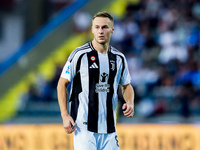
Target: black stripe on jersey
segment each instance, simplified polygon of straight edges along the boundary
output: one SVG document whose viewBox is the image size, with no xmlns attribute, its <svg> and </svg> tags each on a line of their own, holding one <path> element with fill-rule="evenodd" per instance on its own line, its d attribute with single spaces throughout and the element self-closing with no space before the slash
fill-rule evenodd
<svg viewBox="0 0 200 150">
<path fill-rule="evenodd" d="M 108 83 L 110 86 L 110 90 L 107 94 L 107 133 L 110 133 L 115 132 L 115 125 L 113 111 L 113 107 L 112 100 L 114 92 L 114 86 L 113 88 L 114 80 L 116 75 L 117 69 L 116 59 L 116 55 L 115 55 L 109 51 L 108 53 L 109 65 L 109 76 Z"/>
<path fill-rule="evenodd" d="M 90 47 L 91 49 L 96 51 L 93 46 L 92 43 L 93 42 L 89 42 Z"/>
<path fill-rule="evenodd" d="M 71 115 L 74 120 L 75 121 L 77 117 L 78 110 L 79 104 L 79 100 L 78 96 L 80 92 L 81 94 L 82 90 L 81 79 L 80 74 L 80 70 L 81 60 L 84 54 L 82 54 L 79 58 L 77 62 L 76 70 L 76 74 L 73 80 L 72 85 L 72 89 L 73 87 L 72 92 L 70 97 L 71 105 Z"/>
<path fill-rule="evenodd" d="M 93 63 L 96 63 L 97 66 L 99 66 L 99 62 L 98 54 L 96 50 L 92 50 L 92 51 L 87 53 L 88 62 L 89 80 L 89 97 L 88 114 L 88 130 L 94 132 L 98 132 L 98 94 L 99 93 L 95 92 L 96 87 L 96 83 L 100 82 L 99 81 L 99 76 L 100 70 L 99 72 L 99 67 L 98 68 L 94 68 L 90 67 Z"/>
<path fill-rule="evenodd" d="M 126 58 L 122 57 L 124 56 L 118 55 L 122 60 L 122 67 L 121 76 L 122 78 L 125 68 L 125 60 L 124 59 Z"/>
<path fill-rule="evenodd" d="M 86 44 L 82 46 L 75 49 L 70 55 L 68 59 L 70 62 L 72 61 L 77 52 L 81 51 L 82 50 L 86 50 L 84 49 L 90 48 L 90 47 L 89 43 L 86 43 Z"/>
</svg>

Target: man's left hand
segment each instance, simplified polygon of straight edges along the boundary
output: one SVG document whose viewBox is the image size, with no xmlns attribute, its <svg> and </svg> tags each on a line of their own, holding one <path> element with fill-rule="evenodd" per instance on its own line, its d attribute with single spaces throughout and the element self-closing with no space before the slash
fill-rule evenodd
<svg viewBox="0 0 200 150">
<path fill-rule="evenodd" d="M 134 108 L 133 104 L 128 103 L 124 103 L 126 104 L 123 104 L 122 108 L 124 115 L 124 116 L 129 117 L 133 117 L 134 113 Z"/>
</svg>

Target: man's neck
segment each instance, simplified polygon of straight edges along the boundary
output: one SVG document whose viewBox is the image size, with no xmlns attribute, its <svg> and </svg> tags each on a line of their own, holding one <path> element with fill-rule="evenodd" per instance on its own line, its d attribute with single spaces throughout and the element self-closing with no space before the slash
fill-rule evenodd
<svg viewBox="0 0 200 150">
<path fill-rule="evenodd" d="M 94 49 L 103 54 L 106 54 L 107 53 L 109 48 L 109 44 L 108 43 L 102 44 L 98 43 L 94 40 L 93 39 L 92 44 L 94 48 Z"/>
</svg>

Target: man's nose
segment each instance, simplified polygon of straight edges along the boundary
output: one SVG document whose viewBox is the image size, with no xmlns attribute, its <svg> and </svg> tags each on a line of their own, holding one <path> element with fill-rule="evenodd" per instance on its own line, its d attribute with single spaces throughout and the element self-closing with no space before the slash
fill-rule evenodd
<svg viewBox="0 0 200 150">
<path fill-rule="evenodd" d="M 103 29 L 101 28 L 99 28 L 98 32 L 101 33 L 103 33 Z"/>
</svg>

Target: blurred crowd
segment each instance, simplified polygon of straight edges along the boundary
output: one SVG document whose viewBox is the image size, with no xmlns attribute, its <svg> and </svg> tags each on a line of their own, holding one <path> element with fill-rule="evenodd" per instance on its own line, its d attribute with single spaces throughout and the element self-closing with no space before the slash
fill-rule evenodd
<svg viewBox="0 0 200 150">
<path fill-rule="evenodd" d="M 142 0 L 136 4 L 131 3 L 127 5 L 126 12 L 122 18 L 115 18 L 115 31 L 112 37 L 111 45 L 123 52 L 126 56 L 132 78 L 132 84 L 135 90 L 135 115 L 143 117 L 149 117 L 157 115 L 170 114 L 168 115 L 174 114 L 185 117 L 188 117 L 200 114 L 200 61 L 199 57 L 200 49 L 200 2 L 197 0 L 175 0 L 171 1 L 167 0 Z M 29 92 L 26 96 L 26 99 L 37 101 L 53 101 L 57 100 L 56 95 L 56 88 L 58 79 L 62 69 L 59 65 L 54 77 L 51 81 L 46 81 L 38 74 L 38 82 L 31 86 Z M 76 29 L 76 32 L 88 31 L 90 25 L 85 22 L 83 28 Z M 81 21 L 92 19 L 91 17 L 87 12 L 82 16 L 86 18 Z"/>
<path fill-rule="evenodd" d="M 146 117 L 163 114 L 177 114 L 186 117 L 200 114 L 200 61 L 199 57 L 200 49 L 200 3 L 196 0 L 176 0 L 172 1 L 164 0 L 142 0 L 140 4 L 135 5 L 131 4 L 127 6 L 127 10 L 125 15 L 121 20 L 116 20 L 115 27 L 115 32 L 112 38 L 112 43 L 126 55 L 130 71 L 132 78 L 132 85 L 134 86 L 136 94 L 136 114 Z"/>
</svg>

